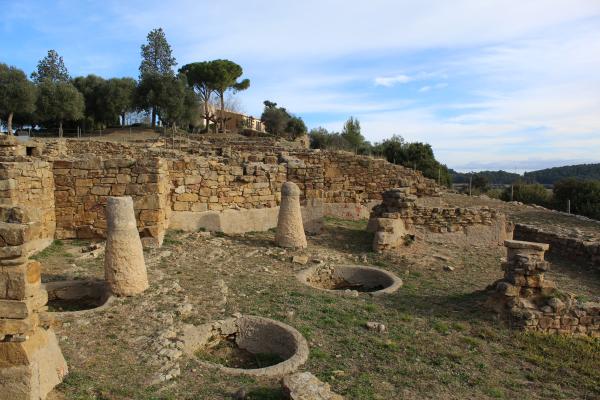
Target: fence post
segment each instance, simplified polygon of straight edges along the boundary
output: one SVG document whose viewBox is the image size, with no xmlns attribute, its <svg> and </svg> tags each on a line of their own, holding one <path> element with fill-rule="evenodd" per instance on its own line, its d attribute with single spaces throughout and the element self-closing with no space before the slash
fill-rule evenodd
<svg viewBox="0 0 600 400">
<path fill-rule="evenodd" d="M 567 202 L 567 213 L 569 214 L 571 213 L 570 208 L 571 208 L 570 205 L 570 199 L 568 199 Z"/>
</svg>

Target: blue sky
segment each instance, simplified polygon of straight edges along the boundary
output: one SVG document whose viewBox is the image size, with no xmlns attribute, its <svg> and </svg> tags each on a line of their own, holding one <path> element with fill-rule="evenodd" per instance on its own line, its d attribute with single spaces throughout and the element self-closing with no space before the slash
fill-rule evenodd
<svg viewBox="0 0 600 400">
<path fill-rule="evenodd" d="M 600 0 L 562 0 L 344 1 L 188 1 L 52 1 L 0 0 L 0 60 L 30 72 L 51 47 L 60 52 L 72 76 L 94 73 L 105 77 L 138 75 L 139 49 L 150 29 L 163 27 L 179 64 L 225 57 L 241 64 L 252 88 L 235 96 L 243 112 L 260 115 L 263 99 L 273 100 L 303 118 L 309 127 L 321 126 L 337 131 L 351 114 L 361 121 L 364 135 L 374 143 L 395 134 L 431 144 L 439 160 L 458 170 L 501 169 L 522 171 L 583 162 L 600 162 Z"/>
</svg>

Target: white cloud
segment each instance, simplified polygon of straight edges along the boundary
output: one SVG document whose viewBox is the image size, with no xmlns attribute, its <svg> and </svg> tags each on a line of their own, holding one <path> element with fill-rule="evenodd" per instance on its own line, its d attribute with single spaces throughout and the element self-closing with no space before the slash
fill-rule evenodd
<svg viewBox="0 0 600 400">
<path fill-rule="evenodd" d="M 393 86 L 397 84 L 407 83 L 413 80 L 414 79 L 406 75 L 401 74 L 399 75 L 387 77 L 377 77 L 374 79 L 375 85 L 389 87 Z"/>
</svg>

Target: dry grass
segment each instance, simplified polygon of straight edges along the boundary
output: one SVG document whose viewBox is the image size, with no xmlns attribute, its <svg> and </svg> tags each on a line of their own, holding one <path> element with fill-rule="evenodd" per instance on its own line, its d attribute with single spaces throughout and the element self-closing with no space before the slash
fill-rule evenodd
<svg viewBox="0 0 600 400">
<path fill-rule="evenodd" d="M 284 251 L 273 246 L 273 232 L 205 238 L 195 233 L 170 232 L 163 248 L 146 253 L 152 286 L 143 296 L 118 300 L 106 311 L 70 321 L 56 329 L 72 372 L 54 395 L 69 399 L 224 399 L 241 387 L 247 388 L 255 399 L 282 399 L 277 380 L 223 376 L 184 357 L 178 360 L 183 375 L 171 381 L 150 385 L 152 378 L 162 366 L 151 363 L 156 335 L 168 324 L 203 323 L 239 312 L 269 317 L 286 322 L 301 331 L 310 343 L 311 355 L 304 368 L 330 383 L 335 390 L 350 399 L 459 399 L 470 398 L 587 399 L 600 398 L 600 341 L 532 335 L 507 330 L 482 308 L 483 289 L 501 275 L 499 263 L 504 248 L 497 247 L 461 248 L 451 243 L 433 248 L 418 243 L 407 255 L 384 256 L 369 252 L 371 236 L 364 231 L 365 223 L 329 219 L 323 234 L 309 239 L 309 249 L 297 252 Z M 319 291 L 300 284 L 293 275 L 304 267 L 289 261 L 294 254 L 304 254 L 329 264 L 358 263 L 378 266 L 397 273 L 406 283 L 395 295 L 373 298 L 363 294 L 357 298 L 344 297 Z M 65 243 L 57 250 L 40 257 L 50 277 L 102 276 L 102 258 L 81 262 L 65 255 L 82 243 Z M 561 285 L 583 296 L 594 296 L 600 286 L 600 276 L 577 274 L 577 266 L 558 261 L 552 275 Z M 388 333 L 380 334 L 365 330 L 366 321 L 382 322 L 388 327 Z M 184 301 L 189 301 L 195 308 L 191 316 L 181 317 L 174 310 Z M 228 288 L 226 306 L 217 305 L 223 295 L 215 284 L 221 278 Z M 446 263 L 456 268 L 452 273 L 442 270 Z"/>
</svg>

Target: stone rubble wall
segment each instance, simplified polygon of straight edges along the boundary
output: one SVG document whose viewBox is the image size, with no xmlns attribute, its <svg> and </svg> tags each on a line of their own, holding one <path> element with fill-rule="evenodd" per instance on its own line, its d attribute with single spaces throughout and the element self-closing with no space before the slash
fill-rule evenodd
<svg viewBox="0 0 600 400">
<path fill-rule="evenodd" d="M 546 231 L 540 228 L 529 225 L 521 224 L 516 224 L 514 232 L 515 239 L 542 243 L 548 243 L 550 246 L 549 253 L 569 259 L 580 261 L 594 266 L 600 270 L 600 242 L 594 241 L 594 242 L 575 237 L 570 237 L 556 233 Z"/>
<path fill-rule="evenodd" d="M 487 305 L 501 315 L 513 328 L 550 334 L 569 334 L 594 337 L 600 337 L 600 303 L 577 301 L 572 295 L 561 293 L 556 287 L 555 283 L 545 279 L 544 274 L 550 267 L 549 263 L 544 260 L 544 254 L 548 249 L 548 244 L 513 240 L 507 240 L 505 244 L 507 251 L 506 261 L 501 264 L 505 276 L 488 287 L 490 294 Z"/>
<path fill-rule="evenodd" d="M 303 191 L 306 198 L 322 198 L 325 202 L 344 203 L 363 203 L 372 200 L 380 200 L 382 191 L 398 187 L 410 187 L 412 193 L 421 196 L 432 196 L 438 194 L 438 187 L 433 180 L 424 177 L 420 172 L 398 165 L 392 164 L 382 159 L 376 159 L 365 156 L 359 156 L 346 152 L 324 151 L 304 151 L 302 152 L 291 152 L 290 156 L 301 161 L 300 163 L 288 163 L 288 180 L 298 184 Z"/>
<path fill-rule="evenodd" d="M 136 159 L 126 158 L 104 159 L 97 157 L 78 160 L 56 160 L 53 164 L 53 171 L 55 178 L 55 193 L 57 228 L 56 237 L 60 239 L 67 238 L 89 238 L 106 237 L 106 224 L 105 207 L 108 196 L 132 196 L 139 230 L 145 246 L 157 246 L 161 244 L 167 227 L 171 208 L 170 185 L 166 160 L 158 158 L 144 158 Z"/>
<path fill-rule="evenodd" d="M 168 160 L 169 174 L 173 189 L 171 193 L 172 207 L 173 211 L 191 211 L 195 212 L 214 211 L 221 211 L 227 209 L 249 209 L 271 207 L 276 207 L 280 200 L 281 185 L 286 181 L 286 170 L 284 164 L 278 164 L 276 156 L 266 156 L 261 162 L 253 161 L 233 163 L 226 163 L 216 158 L 187 158 L 180 160 Z"/>
<path fill-rule="evenodd" d="M 0 210 L 4 215 L 15 214 L 18 207 L 21 222 L 28 224 L 27 233 L 27 241 L 31 242 L 30 247 L 44 248 L 54 238 L 56 225 L 55 217 L 54 180 L 50 163 L 26 157 L 17 157 L 12 159 L 20 161 L 0 161 Z M 0 237 L 0 246 L 10 245 L 12 241 L 4 237 Z M 22 243 L 12 245 L 22 245 Z"/>
<path fill-rule="evenodd" d="M 502 243 L 509 234 L 507 227 L 505 215 L 487 207 L 454 208 L 432 207 L 421 206 L 416 204 L 417 197 L 411 194 L 412 187 L 403 187 L 385 191 L 382 195 L 383 201 L 372 209 L 368 226 L 368 230 L 374 233 L 373 249 L 378 252 L 400 248 L 404 246 L 408 235 L 413 236 L 418 232 L 432 234 L 460 233 L 472 238 L 472 242 L 489 242 Z"/>
</svg>

